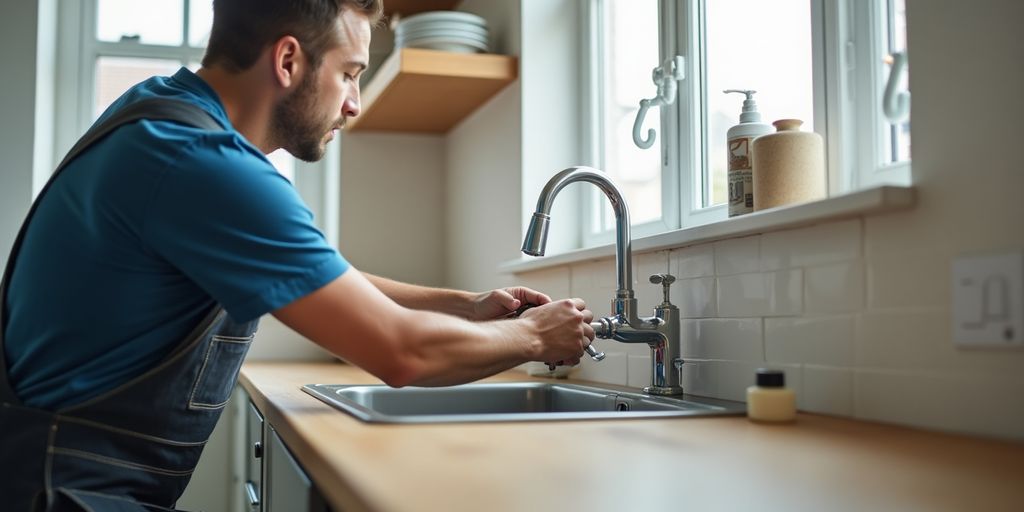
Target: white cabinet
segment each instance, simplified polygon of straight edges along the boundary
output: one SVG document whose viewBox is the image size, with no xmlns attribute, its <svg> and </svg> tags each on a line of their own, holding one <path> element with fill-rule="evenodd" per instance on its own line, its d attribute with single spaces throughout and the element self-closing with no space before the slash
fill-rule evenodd
<svg viewBox="0 0 1024 512">
<path fill-rule="evenodd" d="M 244 425 L 244 441 L 241 445 L 244 452 L 240 458 L 244 461 L 239 480 L 241 484 L 242 510 L 249 512 L 329 512 L 330 509 L 301 466 L 293 456 L 274 428 L 247 395 L 242 393 L 245 402 Z"/>
<path fill-rule="evenodd" d="M 271 425 L 267 424 L 267 448 L 265 454 L 266 478 L 264 482 L 265 512 L 327 512 L 329 508 L 299 464 L 292 456 Z"/>
<path fill-rule="evenodd" d="M 264 438 L 263 434 L 264 428 L 263 417 L 253 404 L 247 399 L 246 403 L 245 426 L 245 440 L 244 447 L 246 451 L 244 455 L 245 465 L 244 477 L 242 481 L 243 503 L 248 504 L 248 512 L 262 512 L 262 495 Z"/>
</svg>

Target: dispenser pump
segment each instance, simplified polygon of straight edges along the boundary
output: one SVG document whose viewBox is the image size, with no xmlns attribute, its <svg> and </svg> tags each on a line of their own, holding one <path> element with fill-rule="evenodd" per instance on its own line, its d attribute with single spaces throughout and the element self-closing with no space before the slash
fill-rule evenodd
<svg viewBox="0 0 1024 512">
<path fill-rule="evenodd" d="M 740 117 L 740 123 L 757 123 L 761 122 L 761 115 L 758 111 L 756 102 L 753 98 L 753 95 L 757 92 L 754 90 L 742 90 L 730 89 L 722 91 L 725 93 L 739 93 L 744 94 L 746 98 L 743 103 L 742 110 Z"/>
</svg>

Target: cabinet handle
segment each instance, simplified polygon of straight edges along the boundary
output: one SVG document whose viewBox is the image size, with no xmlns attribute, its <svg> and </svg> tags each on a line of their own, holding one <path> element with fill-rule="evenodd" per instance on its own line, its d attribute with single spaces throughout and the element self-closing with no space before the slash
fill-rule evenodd
<svg viewBox="0 0 1024 512">
<path fill-rule="evenodd" d="M 254 483 L 248 480 L 245 484 L 245 489 L 248 500 L 249 500 L 250 510 L 258 510 L 260 503 L 259 497 L 259 493 Z"/>
<path fill-rule="evenodd" d="M 261 442 L 255 442 L 253 445 L 253 454 L 254 458 L 261 458 L 263 453 L 263 449 L 262 444 Z"/>
</svg>

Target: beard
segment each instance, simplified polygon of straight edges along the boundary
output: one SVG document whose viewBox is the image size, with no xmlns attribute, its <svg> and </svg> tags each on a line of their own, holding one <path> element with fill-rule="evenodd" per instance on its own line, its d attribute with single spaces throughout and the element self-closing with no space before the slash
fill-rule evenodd
<svg viewBox="0 0 1024 512">
<path fill-rule="evenodd" d="M 328 115 L 318 115 L 318 108 L 316 102 L 319 90 L 315 75 L 306 77 L 293 92 L 274 107 L 271 123 L 272 140 L 295 157 L 307 162 L 314 162 L 322 159 L 326 151 L 326 135 L 332 128 L 344 126 L 346 118 L 333 119 Z"/>
</svg>

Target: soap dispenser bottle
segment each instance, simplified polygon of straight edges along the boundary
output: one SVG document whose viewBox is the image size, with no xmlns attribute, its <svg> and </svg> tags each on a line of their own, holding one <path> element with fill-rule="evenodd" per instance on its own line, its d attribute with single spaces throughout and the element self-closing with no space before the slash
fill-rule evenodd
<svg viewBox="0 0 1024 512">
<path fill-rule="evenodd" d="M 728 165 L 728 215 L 731 217 L 753 212 L 754 208 L 753 178 L 752 167 L 752 142 L 756 137 L 773 132 L 771 126 L 761 122 L 761 115 L 758 111 L 756 103 L 752 96 L 757 92 L 753 90 L 742 90 L 728 89 L 723 93 L 740 93 L 745 95 L 739 124 L 732 126 L 727 133 Z"/>
</svg>

